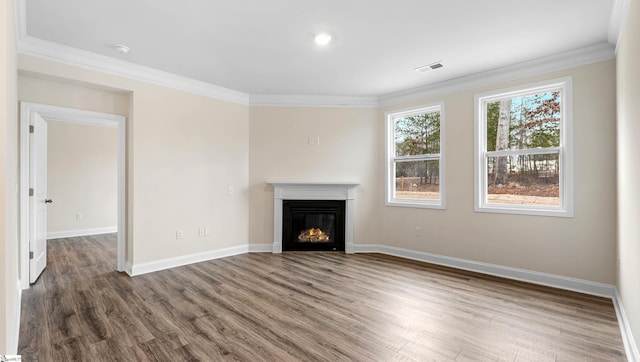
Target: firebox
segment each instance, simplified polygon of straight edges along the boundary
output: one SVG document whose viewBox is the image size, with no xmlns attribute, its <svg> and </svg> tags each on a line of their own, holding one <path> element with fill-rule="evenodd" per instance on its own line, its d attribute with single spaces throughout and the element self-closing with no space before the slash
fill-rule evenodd
<svg viewBox="0 0 640 362">
<path fill-rule="evenodd" d="M 341 200 L 283 200 L 283 251 L 345 251 L 345 201 Z"/>
</svg>

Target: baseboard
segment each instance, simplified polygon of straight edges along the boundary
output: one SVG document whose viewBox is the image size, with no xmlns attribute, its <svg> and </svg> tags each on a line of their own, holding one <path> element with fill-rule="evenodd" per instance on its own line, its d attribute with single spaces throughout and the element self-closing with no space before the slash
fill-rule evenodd
<svg viewBox="0 0 640 362">
<path fill-rule="evenodd" d="M 9 355 L 17 355 L 18 351 L 19 343 L 20 321 L 21 317 L 21 304 L 22 290 L 20 280 L 18 280 L 17 285 L 17 292 L 16 309 L 13 320 L 8 321 L 10 327 L 8 330 L 11 332 L 9 336 L 7 336 L 7 350 Z M 11 315 L 10 313 L 7 315 Z"/>
<path fill-rule="evenodd" d="M 455 268 L 527 282 L 604 297 L 613 298 L 615 293 L 615 286 L 607 284 L 528 270 L 515 268 L 451 257 L 383 245 L 356 245 L 356 253 L 381 253 Z"/>
<path fill-rule="evenodd" d="M 617 289 L 612 285 L 556 275 L 480 262 L 399 248 L 382 245 L 361 245 L 355 245 L 355 253 L 379 253 L 461 269 L 491 275 L 517 280 L 604 297 L 611 298 L 615 308 L 627 357 L 630 362 L 640 362 L 640 355 L 634 339 Z M 248 244 L 233 247 L 134 265 L 126 262 L 126 271 L 130 276 L 134 276 L 186 265 L 241 254 L 257 252 L 273 252 L 272 244 Z M 15 347 L 16 354 L 18 345 L 16 336 Z"/>
<path fill-rule="evenodd" d="M 261 253 L 265 252 L 272 253 L 273 251 L 273 245 L 271 244 L 250 244 L 248 245 L 249 249 L 249 253 Z"/>
<path fill-rule="evenodd" d="M 132 265 L 130 275 L 135 276 L 153 272 L 191 264 L 211 260 L 240 254 L 244 254 L 249 252 L 248 244 L 200 253 L 171 258 L 150 262 Z"/>
<path fill-rule="evenodd" d="M 65 231 L 49 232 L 47 234 L 47 239 L 53 239 L 62 238 L 83 236 L 104 234 L 111 233 L 116 233 L 118 230 L 116 225 L 112 227 L 93 228 L 87 229 L 69 230 Z"/>
<path fill-rule="evenodd" d="M 358 253 L 383 253 L 380 248 L 385 247 L 382 245 L 366 244 L 356 244 L 355 247 L 355 252 Z"/>
<path fill-rule="evenodd" d="M 621 334 L 622 339 L 624 344 L 626 355 L 629 362 L 640 362 L 640 354 L 637 346 L 633 337 L 629 321 L 628 321 L 625 310 L 623 306 L 621 298 L 616 287 L 615 293 L 613 298 L 612 298 L 616 313 Z"/>
<path fill-rule="evenodd" d="M 612 285 L 528 270 L 515 268 L 422 252 L 383 245 L 361 245 L 355 245 L 355 253 L 379 253 L 461 269 L 511 279 L 604 297 L 611 298 L 615 308 L 619 323 L 627 357 L 630 362 L 640 362 L 640 356 L 618 293 L 616 288 Z M 129 275 L 134 276 L 200 262 L 241 254 L 257 252 L 273 252 L 273 244 L 248 244 L 222 249 L 134 265 L 126 263 L 126 271 Z"/>
<path fill-rule="evenodd" d="M 133 268 L 131 263 L 129 262 L 125 262 L 125 270 L 124 270 L 129 276 L 133 276 Z"/>
</svg>

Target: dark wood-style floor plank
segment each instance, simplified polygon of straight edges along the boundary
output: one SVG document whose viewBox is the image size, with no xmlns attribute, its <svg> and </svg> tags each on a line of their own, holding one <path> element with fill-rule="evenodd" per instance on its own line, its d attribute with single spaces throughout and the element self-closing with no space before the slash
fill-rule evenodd
<svg viewBox="0 0 640 362">
<path fill-rule="evenodd" d="M 293 252 L 281 254 L 247 254 L 190 265 L 131 278 L 115 271 L 116 247 L 115 234 L 49 240 L 49 264 L 37 283 L 23 294 L 19 352 L 26 361 L 436 361 L 625 361 L 624 350 L 612 302 L 607 299 L 376 254 L 349 255 L 330 252 Z"/>
</svg>

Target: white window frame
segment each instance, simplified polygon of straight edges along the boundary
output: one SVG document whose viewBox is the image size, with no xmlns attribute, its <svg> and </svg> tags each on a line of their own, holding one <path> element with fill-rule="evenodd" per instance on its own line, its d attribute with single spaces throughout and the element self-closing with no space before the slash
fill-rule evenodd
<svg viewBox="0 0 640 362">
<path fill-rule="evenodd" d="M 390 111 L 385 113 L 386 167 L 385 205 L 390 206 L 441 209 L 445 209 L 445 158 L 444 154 L 445 146 L 445 111 L 444 102 L 439 102 L 405 109 Z M 395 119 L 419 114 L 435 112 L 437 110 L 440 114 L 440 154 L 435 154 L 412 156 L 395 156 Z M 425 160 L 433 160 L 439 158 L 439 183 L 440 199 L 436 200 L 418 199 L 399 199 L 395 197 L 395 165 L 397 161 L 402 160 L 418 161 Z"/>
<path fill-rule="evenodd" d="M 573 134 L 572 77 L 562 78 L 477 94 L 475 94 L 475 160 L 474 164 L 475 178 L 474 192 L 475 202 L 475 212 L 483 212 L 562 217 L 573 217 L 574 211 L 574 187 L 573 164 Z M 487 201 L 487 159 L 491 156 L 530 154 L 532 150 L 511 150 L 487 152 L 486 115 L 487 111 L 486 104 L 503 99 L 543 93 L 552 91 L 561 91 L 560 104 L 561 111 L 560 128 L 560 147 L 548 148 L 536 150 L 535 154 L 552 153 L 558 153 L 560 174 L 559 178 L 560 200 L 560 205 L 556 206 L 536 205 L 522 205 L 492 204 Z"/>
</svg>

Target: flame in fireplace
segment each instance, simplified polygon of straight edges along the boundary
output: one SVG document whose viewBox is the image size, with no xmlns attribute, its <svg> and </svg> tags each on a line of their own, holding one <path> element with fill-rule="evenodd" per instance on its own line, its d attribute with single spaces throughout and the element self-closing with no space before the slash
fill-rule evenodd
<svg viewBox="0 0 640 362">
<path fill-rule="evenodd" d="M 311 228 L 301 232 L 298 237 L 298 242 L 330 242 L 331 240 L 330 235 L 324 232 L 319 228 Z"/>
</svg>

